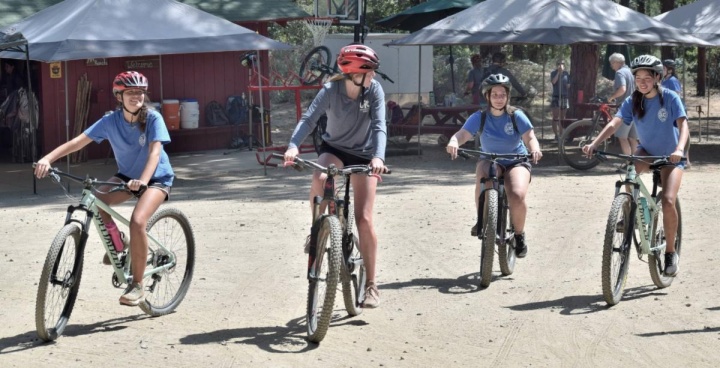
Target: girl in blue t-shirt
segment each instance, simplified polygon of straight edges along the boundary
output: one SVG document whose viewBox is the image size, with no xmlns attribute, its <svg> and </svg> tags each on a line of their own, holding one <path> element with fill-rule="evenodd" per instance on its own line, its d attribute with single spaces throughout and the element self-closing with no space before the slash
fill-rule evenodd
<svg viewBox="0 0 720 368">
<path fill-rule="evenodd" d="M 528 154 L 528 149 L 532 155 L 532 163 L 536 164 L 542 157 L 539 144 L 530 121 L 522 111 L 513 109 L 508 104 L 511 87 L 510 79 L 502 74 L 492 74 L 483 81 L 482 90 L 484 97 L 490 102 L 482 132 L 480 132 L 480 141 L 484 152 L 503 154 L 513 153 L 522 154 Z M 513 225 L 515 229 L 516 253 L 518 258 L 524 258 L 527 252 L 524 229 L 527 207 L 525 199 L 531 178 L 531 164 L 520 162 L 501 166 L 499 175 L 504 174 L 506 192 L 508 199 Z M 469 117 L 461 129 L 453 135 L 446 148 L 452 159 L 457 157 L 458 147 L 471 139 L 479 131 L 481 123 L 481 112 L 476 112 Z M 479 160 L 476 169 L 475 203 L 477 209 L 479 197 L 481 191 L 480 180 L 488 177 L 491 162 L 486 160 Z M 515 127 L 508 109 L 514 110 L 515 120 L 517 126 Z M 470 233 L 476 234 L 478 228 L 474 227 Z"/>
<path fill-rule="evenodd" d="M 118 102 L 119 108 L 114 112 L 107 114 L 78 136 L 56 148 L 36 163 L 35 174 L 39 179 L 46 176 L 51 165 L 56 160 L 81 149 L 93 141 L 100 143 L 107 138 L 112 147 L 119 171 L 107 181 L 116 182 L 126 182 L 128 188 L 139 196 L 130 220 L 130 244 L 133 282 L 128 287 L 120 298 L 121 305 L 137 306 L 144 298 L 143 280 L 148 249 L 148 239 L 145 231 L 149 219 L 163 202 L 168 199 L 174 176 L 168 157 L 162 146 L 170 142 L 170 137 L 162 116 L 147 104 L 148 79 L 134 70 L 118 74 L 113 81 L 112 91 Z M 132 194 L 125 192 L 106 193 L 112 188 L 100 187 L 95 194 L 98 198 L 109 205 L 120 204 L 132 198 Z M 109 232 L 114 244 L 123 244 L 123 239 L 111 216 L 100 210 L 100 215 Z M 102 263 L 111 264 L 107 254 Z"/>
<path fill-rule="evenodd" d="M 659 86 L 664 67 L 659 59 L 650 55 L 642 55 L 633 60 L 631 67 L 635 79 L 636 91 L 623 102 L 617 114 L 592 143 L 583 147 L 584 153 L 591 155 L 598 146 L 598 142 L 604 141 L 622 124 L 628 125 L 635 121 L 640 142 L 634 154 L 640 156 L 648 155 L 657 156 L 668 156 L 675 165 L 663 167 L 661 172 L 663 224 L 667 241 L 665 257 L 665 275 L 671 277 L 677 275 L 679 258 L 675 251 L 675 241 L 678 224 L 678 216 L 675 204 L 682 178 L 684 165 L 681 161 L 689 133 L 685 109 L 678 95 L 674 92 Z M 637 173 L 649 171 L 649 163 L 636 160 L 635 165 Z"/>
</svg>

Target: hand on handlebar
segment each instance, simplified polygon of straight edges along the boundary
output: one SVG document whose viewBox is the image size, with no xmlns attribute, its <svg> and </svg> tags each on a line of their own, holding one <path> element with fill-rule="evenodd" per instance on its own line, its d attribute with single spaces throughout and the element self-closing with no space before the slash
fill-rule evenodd
<svg viewBox="0 0 720 368">
<path fill-rule="evenodd" d="M 384 163 L 382 159 L 376 157 L 371 160 L 371 161 L 369 165 L 372 170 L 372 175 L 375 175 L 379 177 L 379 175 L 384 173 L 386 172 L 386 168 Z"/>
<path fill-rule="evenodd" d="M 596 148 L 592 143 L 584 146 L 582 148 L 583 153 L 585 153 L 586 157 L 591 158 L 594 154 L 596 150 Z"/>
<path fill-rule="evenodd" d="M 671 163 L 675 164 L 681 161 L 684 157 L 684 152 L 681 150 L 676 150 L 670 155 L 669 160 Z"/>
<path fill-rule="evenodd" d="M 295 161 L 295 156 L 296 158 L 299 153 L 299 151 L 297 147 L 292 147 L 287 149 L 283 156 L 285 162 L 291 162 L 291 163 Z"/>
<path fill-rule="evenodd" d="M 542 157 L 543 156 L 541 151 L 537 150 L 539 151 L 534 151 L 530 152 L 531 157 L 532 156 L 531 160 L 533 164 L 537 164 Z"/>
<path fill-rule="evenodd" d="M 51 169 L 51 165 L 50 161 L 44 158 L 41 158 L 37 163 L 33 164 L 34 170 L 34 175 L 39 179 L 43 178 L 47 176 L 50 169 Z"/>
<path fill-rule="evenodd" d="M 448 145 L 446 146 L 446 150 L 450 155 L 452 160 L 456 159 L 458 156 L 458 151 L 459 145 L 457 139 L 453 136 L 449 141 Z"/>
</svg>

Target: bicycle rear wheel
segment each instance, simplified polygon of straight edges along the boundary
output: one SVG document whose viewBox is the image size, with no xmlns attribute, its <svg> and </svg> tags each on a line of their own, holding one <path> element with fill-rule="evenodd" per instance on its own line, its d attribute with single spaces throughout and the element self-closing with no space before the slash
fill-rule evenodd
<svg viewBox="0 0 720 368">
<path fill-rule="evenodd" d="M 493 261 L 495 249 L 495 242 L 497 230 L 498 218 L 498 192 L 492 188 L 484 191 L 484 201 L 481 201 L 482 206 L 480 210 L 483 210 L 482 220 L 483 218 L 482 231 L 480 273 L 480 287 L 488 287 L 491 281 Z"/>
<path fill-rule="evenodd" d="M 594 122 L 587 119 L 574 122 L 565 129 L 559 142 L 558 141 L 559 152 L 564 161 L 570 166 L 579 170 L 587 170 L 593 168 L 598 165 L 600 161 L 597 157 L 588 158 L 582 151 L 582 147 L 592 142 L 594 138 L 598 136 L 599 132 L 597 129 L 593 130 Z M 602 142 L 597 150 L 607 151 L 607 140 Z"/>
<path fill-rule="evenodd" d="M 502 276 L 507 276 L 513 273 L 516 260 L 515 246 L 514 233 L 514 229 L 511 221 L 511 217 L 506 195 L 504 193 L 502 199 L 502 211 L 499 215 L 500 222 L 498 226 L 501 236 L 498 240 L 498 256 Z"/>
<path fill-rule="evenodd" d="M 632 197 L 626 193 L 620 193 L 615 198 L 612 204 L 607 223 L 603 250 L 602 269 L 602 289 L 604 298 L 608 305 L 615 305 L 621 300 L 627 277 L 630 259 L 631 239 L 632 235 L 630 231 L 631 224 L 634 220 L 631 209 Z M 623 223 L 623 227 L 618 225 Z"/>
<path fill-rule="evenodd" d="M 362 257 L 359 251 L 359 243 L 357 227 L 355 223 L 354 208 L 350 203 L 348 217 L 342 241 L 343 251 L 343 264 L 341 276 L 343 296 L 345 307 L 349 315 L 356 316 L 362 313 L 363 309 L 362 303 L 364 300 L 364 296 L 367 275 Z"/>
<path fill-rule="evenodd" d="M 83 254 L 81 242 L 81 229 L 75 224 L 71 223 L 64 226 L 55 237 L 49 250 L 42 271 L 37 294 L 35 320 L 37 333 L 40 339 L 51 342 L 61 335 L 65 328 L 72 312 L 76 299 L 81 279 L 83 264 Z"/>
<path fill-rule="evenodd" d="M 160 248 L 149 241 L 148 250 L 147 269 L 161 267 L 171 262 L 170 253 L 174 256 L 175 262 L 171 267 L 161 272 L 145 277 L 143 284 L 145 288 L 145 301 L 139 304 L 140 308 L 147 314 L 153 316 L 160 316 L 173 312 L 184 298 L 189 288 L 193 276 L 195 255 L 195 243 L 193 231 L 188 219 L 180 210 L 173 208 L 163 208 L 155 213 L 148 222 L 147 233 L 166 248 Z"/>
<path fill-rule="evenodd" d="M 650 252 L 648 259 L 648 263 L 651 277 L 655 285 L 659 288 L 665 288 L 671 285 L 675 277 L 668 277 L 664 275 L 665 263 L 665 256 L 666 250 L 664 246 L 662 250 L 656 253 Z M 655 230 L 651 240 L 651 247 L 656 247 L 659 245 L 665 245 L 666 239 L 663 223 L 662 202 L 661 204 L 662 191 L 657 194 L 656 203 L 658 207 L 658 211 L 652 219 Z M 678 197 L 675 204 L 678 215 L 678 223 L 675 241 L 675 250 L 679 257 L 681 250 L 682 218 L 681 216 L 680 201 Z"/>
<path fill-rule="evenodd" d="M 329 69 L 328 65 L 330 64 L 330 50 L 325 46 L 319 46 L 312 49 L 304 59 L 300 68 L 299 74 L 303 85 L 311 85 L 316 84 L 324 78 L 326 74 L 325 68 Z"/>
<path fill-rule="evenodd" d="M 308 274 L 309 283 L 306 320 L 307 324 L 308 339 L 313 342 L 320 342 L 326 335 L 333 312 L 336 290 L 340 275 L 340 263 L 342 240 L 342 229 L 338 218 L 334 216 L 325 216 L 319 221 L 322 221 L 317 235 L 316 254 L 310 257 L 311 264 Z"/>
</svg>

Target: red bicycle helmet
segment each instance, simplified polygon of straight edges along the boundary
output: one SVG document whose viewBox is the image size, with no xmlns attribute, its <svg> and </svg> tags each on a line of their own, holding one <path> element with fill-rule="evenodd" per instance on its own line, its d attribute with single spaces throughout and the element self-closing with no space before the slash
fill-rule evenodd
<svg viewBox="0 0 720 368">
<path fill-rule="evenodd" d="M 142 74 L 138 72 L 134 71 L 128 71 L 120 73 L 116 76 L 113 82 L 113 94 L 120 93 L 127 89 L 140 89 L 146 91 L 148 90 L 148 81 L 146 77 Z"/>
<path fill-rule="evenodd" d="M 346 74 L 357 73 L 366 73 L 378 69 L 379 65 L 379 59 L 376 53 L 369 47 L 358 44 L 354 44 L 343 47 L 337 57 L 337 64 L 342 73 Z"/>
</svg>

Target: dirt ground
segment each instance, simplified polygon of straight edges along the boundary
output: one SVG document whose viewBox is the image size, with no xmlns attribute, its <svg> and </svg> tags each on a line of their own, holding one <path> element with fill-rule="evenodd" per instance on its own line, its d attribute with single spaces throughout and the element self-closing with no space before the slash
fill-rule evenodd
<svg viewBox="0 0 720 368">
<path fill-rule="evenodd" d="M 28 165 L 0 164 L 0 236 L 0 276 L 8 282 L 0 283 L 0 367 L 57 366 L 87 367 L 131 362 L 137 366 L 300 367 L 538 367 L 671 366 L 716 367 L 720 364 L 720 287 L 717 277 L 717 240 L 711 228 L 720 216 L 720 208 L 711 193 L 720 178 L 720 140 L 716 137 L 693 144 L 693 166 L 684 176 L 681 191 L 684 236 L 680 273 L 670 288 L 660 290 L 652 284 L 647 265 L 633 255 L 623 302 L 609 309 L 602 298 L 600 274 L 604 228 L 618 174 L 608 165 L 581 173 L 561 164 L 550 140 L 543 140 L 544 159 L 533 171 L 527 226 L 529 255 L 517 263 L 514 275 L 501 277 L 496 263 L 494 280 L 488 289 L 478 289 L 480 243 L 468 233 L 474 219 L 472 161 L 450 161 L 430 136 L 423 138 L 422 154 L 387 157 L 395 173 L 385 176 L 378 190 L 376 224 L 380 247 L 378 277 L 383 305 L 353 318 L 347 317 L 338 294 L 335 317 L 324 341 L 318 345 L 305 341 L 306 260 L 301 248 L 309 226 L 307 195 L 310 174 L 259 166 L 254 152 L 203 152 L 170 157 L 178 175 L 169 204 L 186 212 L 193 226 L 197 244 L 196 270 L 188 295 L 174 314 L 150 319 L 140 309 L 120 306 L 117 301 L 122 290 L 112 288 L 110 268 L 101 264 L 102 252 L 96 233 L 90 236 L 79 298 L 66 331 L 55 343 L 41 343 L 36 336 L 34 322 L 35 301 L 41 269 L 49 244 L 62 224 L 66 207 L 75 202 L 47 180 L 38 182 L 38 195 L 32 194 L 32 182 Z M 114 173 L 114 165 L 95 161 L 71 167 L 72 172 L 102 177 Z M 285 141 L 292 126 L 274 127 L 275 141 Z M 132 205 L 123 205 L 119 211 L 128 216 Z"/>
</svg>

